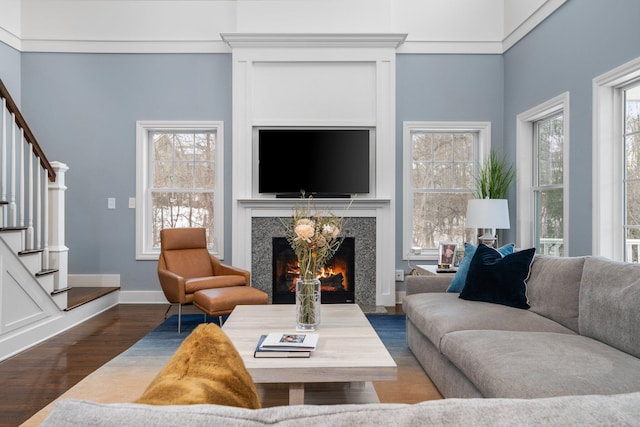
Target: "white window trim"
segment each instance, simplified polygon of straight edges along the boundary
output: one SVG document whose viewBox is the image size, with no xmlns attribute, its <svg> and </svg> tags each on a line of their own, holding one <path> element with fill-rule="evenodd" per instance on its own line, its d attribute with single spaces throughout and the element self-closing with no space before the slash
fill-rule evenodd
<svg viewBox="0 0 640 427">
<path fill-rule="evenodd" d="M 222 121 L 136 121 L 136 260 L 158 260 L 159 250 L 149 248 L 150 236 L 150 228 L 148 223 L 151 195 L 148 190 L 149 184 L 149 163 L 150 157 L 148 136 L 150 131 L 167 131 L 194 130 L 199 131 L 212 130 L 216 132 L 215 170 L 216 189 L 214 196 L 215 216 L 214 220 L 215 252 L 212 253 L 220 259 L 224 260 L 224 208 L 223 204 L 224 154 L 223 146 L 224 142 L 224 127 Z"/>
<path fill-rule="evenodd" d="M 450 122 L 412 121 L 407 121 L 403 123 L 403 260 L 421 260 L 436 261 L 438 258 L 438 249 L 429 250 L 425 253 L 415 254 L 412 250 L 412 223 L 413 199 L 409 190 L 411 186 L 411 132 L 415 130 L 423 130 L 429 132 L 436 132 L 440 131 L 449 132 L 478 132 L 478 161 L 481 163 L 488 158 L 491 146 L 491 122 L 464 122 L 454 121 Z"/>
<path fill-rule="evenodd" d="M 624 262 L 624 236 L 623 229 L 624 213 L 623 170 L 624 148 L 621 143 L 623 116 L 621 87 L 640 77 L 640 58 L 639 57 L 593 79 L 592 88 L 593 117 L 592 122 L 592 207 L 592 254 Z"/>
<path fill-rule="evenodd" d="M 563 219 L 564 253 L 567 257 L 569 253 L 569 240 L 568 236 L 569 222 L 569 179 L 570 113 L 569 109 L 570 103 L 569 91 L 562 94 L 524 112 L 517 116 L 517 137 L 516 158 L 517 182 L 517 198 L 516 221 L 517 227 L 516 246 L 522 248 L 535 246 L 535 222 L 533 180 L 534 176 L 533 167 L 534 154 L 533 149 L 535 143 L 533 130 L 534 122 L 551 114 L 562 111 L 563 115 Z"/>
</svg>

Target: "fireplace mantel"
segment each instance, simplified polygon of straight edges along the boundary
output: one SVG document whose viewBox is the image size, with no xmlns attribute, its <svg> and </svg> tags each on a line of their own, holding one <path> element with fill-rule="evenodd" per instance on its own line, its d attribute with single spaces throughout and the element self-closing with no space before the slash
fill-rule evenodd
<svg viewBox="0 0 640 427">
<path fill-rule="evenodd" d="M 407 33 L 220 33 L 222 40 L 232 48 L 245 47 L 257 47 L 261 48 L 270 47 L 298 48 L 319 47 L 355 47 L 359 48 L 366 47 L 384 47 L 396 49 L 406 40 Z"/>
<path fill-rule="evenodd" d="M 325 211 L 329 210 L 340 216 L 367 216 L 366 211 L 373 213 L 377 210 L 389 207 L 391 203 L 391 199 L 368 198 L 353 198 L 349 199 L 341 198 L 314 198 L 310 201 L 310 207 Z M 247 209 L 256 210 L 252 216 L 278 216 L 283 217 L 292 216 L 292 208 L 295 206 L 305 206 L 309 202 L 307 199 L 295 198 L 251 198 L 247 199 L 237 199 L 238 206 Z"/>
<path fill-rule="evenodd" d="M 253 218 L 283 217 L 292 216 L 291 208 L 302 199 L 277 199 L 260 195 L 257 189 L 256 167 L 257 145 L 253 138 L 255 128 L 262 126 L 338 126 L 365 127 L 373 130 L 375 137 L 371 158 L 371 193 L 351 199 L 313 199 L 313 206 L 343 216 L 375 218 L 375 265 L 370 266 L 375 272 L 376 305 L 395 305 L 395 212 L 396 180 L 395 70 L 396 48 L 406 39 L 404 34 L 237 34 L 222 34 L 224 39 L 232 49 L 233 76 L 232 183 L 232 263 L 251 270 L 252 260 L 251 234 Z"/>
</svg>

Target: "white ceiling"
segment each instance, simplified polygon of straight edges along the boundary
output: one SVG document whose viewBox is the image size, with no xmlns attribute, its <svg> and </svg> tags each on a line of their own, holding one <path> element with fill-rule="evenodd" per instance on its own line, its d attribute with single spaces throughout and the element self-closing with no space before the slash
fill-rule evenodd
<svg viewBox="0 0 640 427">
<path fill-rule="evenodd" d="M 220 33 L 406 33 L 408 37 L 398 52 L 451 53 L 502 53 L 563 4 L 567 0 L 1 0 L 0 5 L 0 40 L 21 51 L 87 52 L 226 52 L 230 48 L 220 39 Z"/>
</svg>

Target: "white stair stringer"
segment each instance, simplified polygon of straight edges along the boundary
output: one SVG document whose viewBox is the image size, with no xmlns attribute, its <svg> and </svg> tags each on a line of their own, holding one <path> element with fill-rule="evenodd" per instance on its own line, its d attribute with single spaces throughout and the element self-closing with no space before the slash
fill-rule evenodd
<svg viewBox="0 0 640 427">
<path fill-rule="evenodd" d="M 42 260 L 43 252 L 35 252 L 19 255 L 17 259 L 22 263 L 35 278 L 42 288 L 51 298 L 56 304 L 61 311 L 67 308 L 67 296 L 66 292 L 58 293 L 54 293 L 55 287 L 55 274 L 51 273 L 40 275 L 42 267 Z M 5 228 L 0 236 L 0 240 L 4 240 L 4 242 L 12 253 L 17 254 L 21 251 L 24 239 L 24 230 L 19 229 L 13 230 L 6 230 Z"/>
<path fill-rule="evenodd" d="M 82 305 L 70 311 L 66 311 L 67 291 L 52 295 L 45 290 L 53 287 L 55 274 L 47 274 L 34 276 L 24 264 L 14 247 L 6 242 L 5 236 L 14 236 L 13 230 L 5 230 L 0 233 L 0 362 L 62 332 L 118 304 L 119 300 L 119 292 L 112 292 L 102 297 Z"/>
<path fill-rule="evenodd" d="M 52 279 L 44 276 L 37 278 L 23 263 L 19 256 L 5 242 L 4 238 L 0 237 L 0 341 L 8 335 L 17 333 L 47 319 L 62 315 L 61 309 L 41 284 L 39 279 L 44 279 L 45 286 L 51 286 L 46 283 Z"/>
</svg>

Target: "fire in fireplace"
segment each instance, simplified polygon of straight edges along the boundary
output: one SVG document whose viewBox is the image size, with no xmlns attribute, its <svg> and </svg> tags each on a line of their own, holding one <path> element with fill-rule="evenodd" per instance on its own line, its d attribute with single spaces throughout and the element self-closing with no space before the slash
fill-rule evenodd
<svg viewBox="0 0 640 427">
<path fill-rule="evenodd" d="M 355 266 L 355 239 L 351 237 L 346 237 L 335 254 L 320 273 L 318 277 L 321 282 L 321 303 L 354 303 L 355 299 L 354 288 Z M 297 258 L 285 237 L 273 237 L 273 284 L 272 303 L 277 304 L 290 304 L 295 303 L 295 285 L 299 275 L 299 270 Z"/>
</svg>

